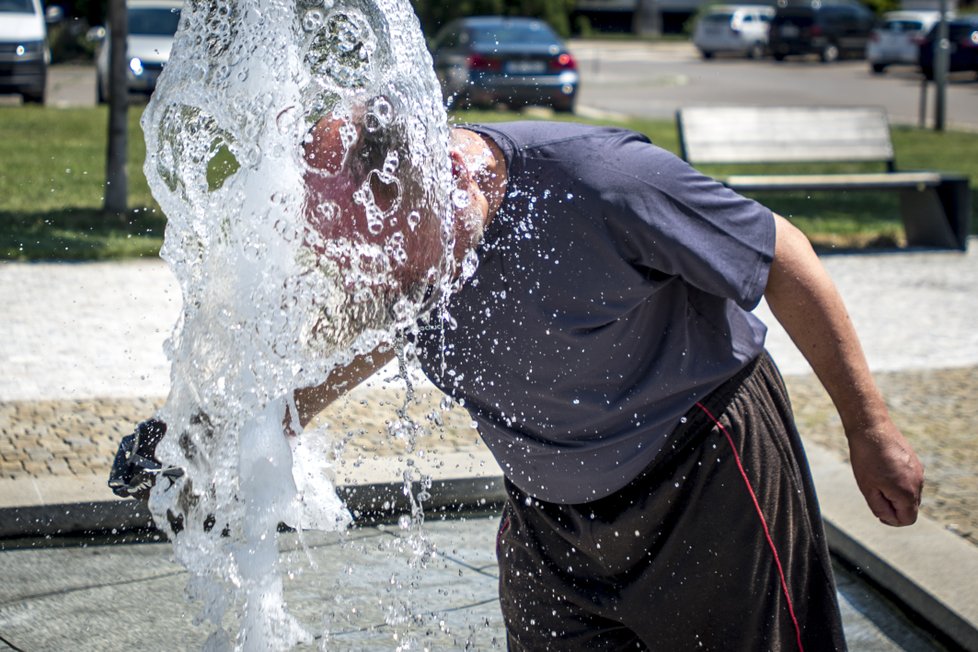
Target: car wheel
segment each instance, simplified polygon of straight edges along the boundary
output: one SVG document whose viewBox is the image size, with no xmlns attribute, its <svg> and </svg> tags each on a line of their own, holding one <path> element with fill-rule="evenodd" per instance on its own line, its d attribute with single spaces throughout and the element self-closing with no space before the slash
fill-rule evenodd
<svg viewBox="0 0 978 652">
<path fill-rule="evenodd" d="M 753 44 L 748 50 L 747 55 L 750 59 L 756 60 L 764 58 L 765 52 L 765 48 L 763 44 L 758 42 Z"/>
<path fill-rule="evenodd" d="M 782 53 L 774 53 L 773 56 L 774 60 L 778 62 L 783 62 L 785 59 L 786 55 Z"/>
<path fill-rule="evenodd" d="M 553 105 L 553 110 L 558 113 L 570 114 L 574 113 L 574 104 L 573 100 L 570 101 L 558 102 Z"/>
<path fill-rule="evenodd" d="M 22 93 L 22 96 L 24 104 L 38 104 L 43 105 L 45 102 L 45 93 L 43 90 L 39 92 L 26 92 Z"/>
<path fill-rule="evenodd" d="M 701 55 L 703 59 L 707 59 L 708 60 L 713 58 L 714 56 L 714 52 L 705 50 L 701 50 Z"/>
<path fill-rule="evenodd" d="M 880 74 L 884 72 L 886 68 L 886 64 L 878 63 L 872 63 L 871 68 L 873 73 Z"/>
<path fill-rule="evenodd" d="M 930 67 L 922 68 L 922 72 L 926 80 L 933 81 L 935 77 L 934 69 Z"/>
<path fill-rule="evenodd" d="M 822 49 L 819 55 L 820 59 L 823 63 L 831 63 L 837 61 L 840 53 L 837 45 L 833 43 L 827 43 Z"/>
</svg>

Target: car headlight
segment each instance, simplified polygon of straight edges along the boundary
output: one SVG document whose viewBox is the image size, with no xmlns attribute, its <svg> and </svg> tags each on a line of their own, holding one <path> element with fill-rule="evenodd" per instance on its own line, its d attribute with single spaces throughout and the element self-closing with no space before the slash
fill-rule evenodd
<svg viewBox="0 0 978 652">
<path fill-rule="evenodd" d="M 129 63 L 129 68 L 135 75 L 139 76 L 144 72 L 144 68 L 141 59 L 137 57 L 133 57 Z"/>
<path fill-rule="evenodd" d="M 18 57 L 22 57 L 32 55 L 39 55 L 44 53 L 44 41 L 31 41 L 18 44 L 15 49 L 15 52 Z"/>
</svg>

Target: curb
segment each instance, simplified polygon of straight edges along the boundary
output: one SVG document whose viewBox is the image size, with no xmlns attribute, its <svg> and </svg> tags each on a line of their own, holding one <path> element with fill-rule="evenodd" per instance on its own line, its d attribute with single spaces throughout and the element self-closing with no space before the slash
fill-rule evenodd
<svg viewBox="0 0 978 652">
<path fill-rule="evenodd" d="M 876 522 L 868 512 L 848 465 L 828 450 L 812 444 L 806 446 L 823 513 L 829 547 L 833 555 L 850 565 L 952 646 L 970 652 L 978 652 L 978 598 L 972 580 L 978 577 L 978 549 L 924 516 L 912 528 L 889 528 Z M 151 530 L 155 528 L 144 504 L 133 500 L 114 499 L 0 507 L 0 545 L 3 539 L 118 534 L 126 530 Z M 503 479 L 496 468 L 474 475 L 468 467 L 461 476 L 433 479 L 429 492 L 432 497 L 424 502 L 425 516 L 438 519 L 496 510 L 506 501 Z M 402 482 L 384 480 L 361 484 L 347 483 L 338 485 L 337 492 L 346 503 L 358 525 L 393 521 L 412 510 Z M 458 455 L 472 465 L 479 457 Z M 413 482 L 415 492 L 421 487 Z"/>
<path fill-rule="evenodd" d="M 969 652 L 978 652 L 978 594 L 975 590 L 975 582 L 978 577 L 978 548 L 948 531 L 936 522 L 922 515 L 912 527 L 894 528 L 880 524 L 869 511 L 852 475 L 851 467 L 825 448 L 806 445 L 826 528 L 826 535 L 831 553 L 851 566 L 905 609 L 915 615 L 949 644 Z"/>
<path fill-rule="evenodd" d="M 146 504 L 131 498 L 70 503 L 62 503 L 28 506 L 0 507 L 0 541 L 7 539 L 49 537 L 72 537 L 121 533 L 127 531 L 154 531 L 155 525 Z M 449 518 L 461 513 L 487 512 L 501 507 L 506 499 L 502 476 L 490 477 L 446 479 L 433 481 L 429 490 L 432 497 L 424 502 L 424 515 L 433 518 Z M 403 483 L 380 483 L 339 486 L 336 491 L 353 515 L 355 526 L 394 521 L 399 515 L 411 512 L 411 505 L 404 491 Z M 420 483 L 413 483 L 413 494 L 420 490 Z"/>
</svg>

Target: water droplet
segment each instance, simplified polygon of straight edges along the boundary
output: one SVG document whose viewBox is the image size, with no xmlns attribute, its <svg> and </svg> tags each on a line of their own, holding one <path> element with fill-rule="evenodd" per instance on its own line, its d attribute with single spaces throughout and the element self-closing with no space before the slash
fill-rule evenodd
<svg viewBox="0 0 978 652">
<path fill-rule="evenodd" d="M 325 12 L 321 9 L 316 8 L 306 11 L 303 17 L 302 24 L 305 31 L 310 32 L 317 31 L 322 28 L 325 21 Z"/>
</svg>

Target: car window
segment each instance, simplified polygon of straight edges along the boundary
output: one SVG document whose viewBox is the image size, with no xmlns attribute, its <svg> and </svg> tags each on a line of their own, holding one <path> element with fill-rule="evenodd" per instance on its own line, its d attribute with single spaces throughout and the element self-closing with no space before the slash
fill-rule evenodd
<svg viewBox="0 0 978 652">
<path fill-rule="evenodd" d="M 730 13 L 710 13 L 703 17 L 704 22 L 710 24 L 725 24 L 730 22 L 734 15 Z"/>
<path fill-rule="evenodd" d="M 902 19 L 898 20 L 889 20 L 884 23 L 884 29 L 893 32 L 905 32 L 918 31 L 923 28 L 922 22 L 913 20 Z"/>
<path fill-rule="evenodd" d="M 35 13 L 34 6 L 31 0 L 0 0 L 0 13 L 24 13 L 33 14 Z"/>
<path fill-rule="evenodd" d="M 129 34 L 152 36 L 173 36 L 176 32 L 180 16 L 179 10 L 167 8 L 138 8 L 130 7 L 128 11 L 128 26 Z"/>
<path fill-rule="evenodd" d="M 554 44 L 558 42 L 558 38 L 550 28 L 542 23 L 502 23 L 497 25 L 487 26 L 481 25 L 472 29 L 471 35 L 473 43 L 479 45 L 494 45 L 500 43 L 543 44 Z"/>
<path fill-rule="evenodd" d="M 773 22 L 780 23 L 791 23 L 797 26 L 802 27 L 808 26 L 814 23 L 814 13 L 809 9 L 791 9 L 781 12 L 780 10 L 775 16 Z"/>
<path fill-rule="evenodd" d="M 956 41 L 971 36 L 978 28 L 978 23 L 950 23 L 948 29 L 949 40 Z"/>
</svg>

